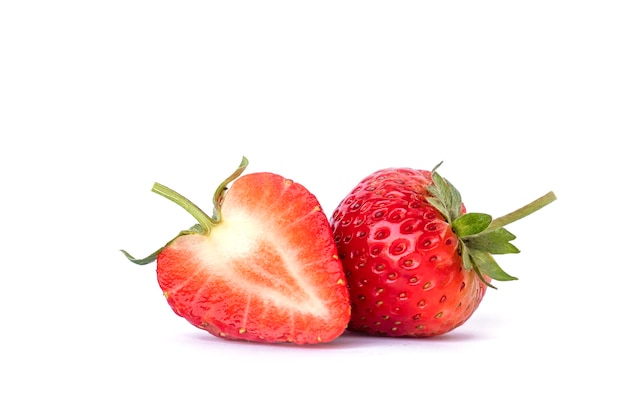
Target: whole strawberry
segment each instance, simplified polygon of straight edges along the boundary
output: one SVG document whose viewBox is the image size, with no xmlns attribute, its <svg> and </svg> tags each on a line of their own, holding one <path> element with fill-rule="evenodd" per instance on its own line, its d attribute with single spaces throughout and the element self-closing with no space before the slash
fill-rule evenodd
<svg viewBox="0 0 626 417">
<path fill-rule="evenodd" d="M 269 343 L 288 342 L 299 344 L 312 344 L 331 341 L 344 332 L 350 315 L 350 305 L 345 279 L 327 219 L 315 197 L 303 186 L 273 173 L 255 173 L 239 177 L 249 162 L 244 157 L 239 168 L 218 187 L 213 197 L 214 209 L 211 217 L 180 194 L 156 182 L 152 190 L 185 208 L 199 223 L 182 232 L 163 247 L 144 259 L 137 259 L 122 251 L 133 262 L 142 265 L 157 261 L 157 281 L 173 311 L 197 327 L 219 337 Z"/>
<path fill-rule="evenodd" d="M 491 280 L 507 281 L 516 279 L 502 270 L 493 259 L 492 254 L 518 253 L 518 249 L 509 242 L 515 238 L 504 226 L 537 210 L 553 201 L 557 197 L 551 192 L 519 210 L 494 220 L 489 215 L 480 213 L 466 213 L 459 192 L 435 171 L 438 167 L 431 171 L 402 168 L 383 169 L 366 177 L 344 198 L 332 215 L 330 223 L 346 277 L 352 305 L 352 313 L 348 328 L 353 331 L 382 336 L 413 337 L 425 337 L 445 334 L 466 322 L 478 307 Z"/>
</svg>

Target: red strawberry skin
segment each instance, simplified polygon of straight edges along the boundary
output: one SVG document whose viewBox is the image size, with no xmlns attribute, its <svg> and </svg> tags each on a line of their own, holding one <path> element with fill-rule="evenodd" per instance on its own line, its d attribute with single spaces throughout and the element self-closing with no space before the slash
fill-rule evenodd
<svg viewBox="0 0 626 417">
<path fill-rule="evenodd" d="M 327 218 L 321 209 L 318 200 L 303 186 L 276 174 L 268 173 L 254 173 L 238 178 L 224 196 L 221 206 L 221 221 L 207 234 L 190 234 L 177 237 L 161 251 L 157 258 L 157 274 L 158 282 L 172 310 L 195 326 L 222 338 L 271 343 L 290 342 L 298 344 L 311 344 L 331 341 L 345 331 L 350 315 L 350 303 L 344 275 Z"/>
<path fill-rule="evenodd" d="M 348 328 L 353 331 L 382 336 L 411 337 L 426 337 L 444 334 L 465 323 L 479 306 L 487 287 L 473 270 L 466 270 L 463 266 L 458 239 L 440 212 L 426 200 L 429 195 L 427 188 L 432 182 L 431 171 L 391 168 L 378 171 L 363 179 L 342 201 L 332 215 L 330 223 L 346 277 L 352 305 L 352 315 Z"/>
</svg>

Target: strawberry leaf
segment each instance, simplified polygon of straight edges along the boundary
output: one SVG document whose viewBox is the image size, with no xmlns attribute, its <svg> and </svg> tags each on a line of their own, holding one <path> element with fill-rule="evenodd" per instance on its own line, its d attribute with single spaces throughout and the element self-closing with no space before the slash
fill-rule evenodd
<svg viewBox="0 0 626 417">
<path fill-rule="evenodd" d="M 461 250 L 460 249 L 464 269 L 469 271 L 470 270 L 474 269 L 474 265 L 469 255 L 469 251 L 464 241 L 463 240 L 459 240 L 459 242 Z"/>
<path fill-rule="evenodd" d="M 134 263 L 138 265 L 146 265 L 153 262 L 157 259 L 158 256 L 164 248 L 163 246 L 156 251 L 150 255 L 144 258 L 139 259 L 134 257 L 131 255 L 126 251 L 122 249 L 121 252 L 125 255 L 127 259 Z"/>
<path fill-rule="evenodd" d="M 432 179 L 433 183 L 427 188 L 432 197 L 428 197 L 427 201 L 441 212 L 442 214 L 450 224 L 462 214 L 462 199 L 458 190 L 450 183 L 436 172 L 436 170 L 441 164 L 440 162 L 431 172 Z"/>
<path fill-rule="evenodd" d="M 517 278 L 510 275 L 503 270 L 489 253 L 482 251 L 472 250 L 470 252 L 470 256 L 475 267 L 479 272 L 480 274 L 484 274 L 497 281 L 508 281 L 517 280 Z"/>
<path fill-rule="evenodd" d="M 151 263 L 155 261 L 160 253 L 177 238 L 184 235 L 195 234 L 201 234 L 205 232 L 200 225 L 196 224 L 189 229 L 181 231 L 177 236 L 169 241 L 162 247 L 157 250 L 151 254 L 143 258 L 136 258 L 131 255 L 126 251 L 122 249 L 121 251 L 126 257 L 130 261 L 138 265 L 146 265 Z"/>
<path fill-rule="evenodd" d="M 467 213 L 455 219 L 451 225 L 453 230 L 458 237 L 462 238 L 467 236 L 476 235 L 487 229 L 493 219 L 490 215 L 481 213 Z"/>
<path fill-rule="evenodd" d="M 466 237 L 464 240 L 467 246 L 473 249 L 484 251 L 493 254 L 499 254 L 520 253 L 519 249 L 510 243 L 510 241 L 515 239 L 515 235 L 514 235 L 504 228 L 500 228 L 480 235 Z"/>
<path fill-rule="evenodd" d="M 450 223 L 452 222 L 448 213 L 448 209 L 446 207 L 440 199 L 436 197 L 427 197 L 427 200 L 429 204 L 430 204 L 438 210 L 444 217 L 447 222 Z M 431 195 L 433 193 L 432 189 L 431 191 Z"/>
<path fill-rule="evenodd" d="M 214 194 L 213 199 L 213 203 L 214 207 L 212 220 L 216 223 L 219 223 L 221 220 L 221 208 L 223 201 L 225 195 L 228 189 L 229 184 L 239 177 L 244 171 L 247 167 L 249 162 L 245 155 L 242 159 L 240 164 L 236 170 L 227 178 L 219 185 Z"/>
</svg>

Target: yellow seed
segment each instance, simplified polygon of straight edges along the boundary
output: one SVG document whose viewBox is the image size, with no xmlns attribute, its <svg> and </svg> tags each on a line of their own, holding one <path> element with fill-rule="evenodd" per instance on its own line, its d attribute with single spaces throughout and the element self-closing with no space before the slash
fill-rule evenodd
<svg viewBox="0 0 626 417">
<path fill-rule="evenodd" d="M 244 328 L 240 328 L 239 331 L 240 334 L 242 334 L 246 332 L 246 329 Z"/>
</svg>

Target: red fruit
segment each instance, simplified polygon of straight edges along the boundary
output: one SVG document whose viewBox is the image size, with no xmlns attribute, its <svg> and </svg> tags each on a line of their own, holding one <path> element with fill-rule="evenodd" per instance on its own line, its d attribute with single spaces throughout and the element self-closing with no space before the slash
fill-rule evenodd
<svg viewBox="0 0 626 417">
<path fill-rule="evenodd" d="M 214 211 L 211 217 L 181 195 L 158 183 L 154 185 L 153 191 L 177 203 L 195 217 L 199 224 L 182 232 L 165 246 L 144 259 L 136 259 L 124 252 L 132 262 L 146 264 L 156 260 L 158 282 L 171 308 L 190 323 L 219 337 L 269 343 L 286 342 L 309 344 L 332 341 L 345 330 L 350 314 L 349 298 L 342 269 L 327 219 L 315 197 L 301 185 L 272 173 L 255 173 L 239 177 L 247 165 L 245 157 L 238 170 L 220 185 L 214 195 Z"/>
<path fill-rule="evenodd" d="M 520 252 L 509 242 L 515 238 L 504 226 L 541 208 L 556 198 L 551 192 L 519 210 L 495 220 L 488 215 L 479 213 L 466 213 L 459 192 L 435 171 L 390 168 L 375 172 L 361 181 L 345 198 L 333 213 L 330 223 L 346 277 L 352 305 L 352 314 L 348 329 L 354 331 L 383 336 L 424 337 L 445 334 L 466 322 L 478 307 L 492 279 L 506 281 L 515 279 L 500 268 L 491 255 Z"/>
</svg>

